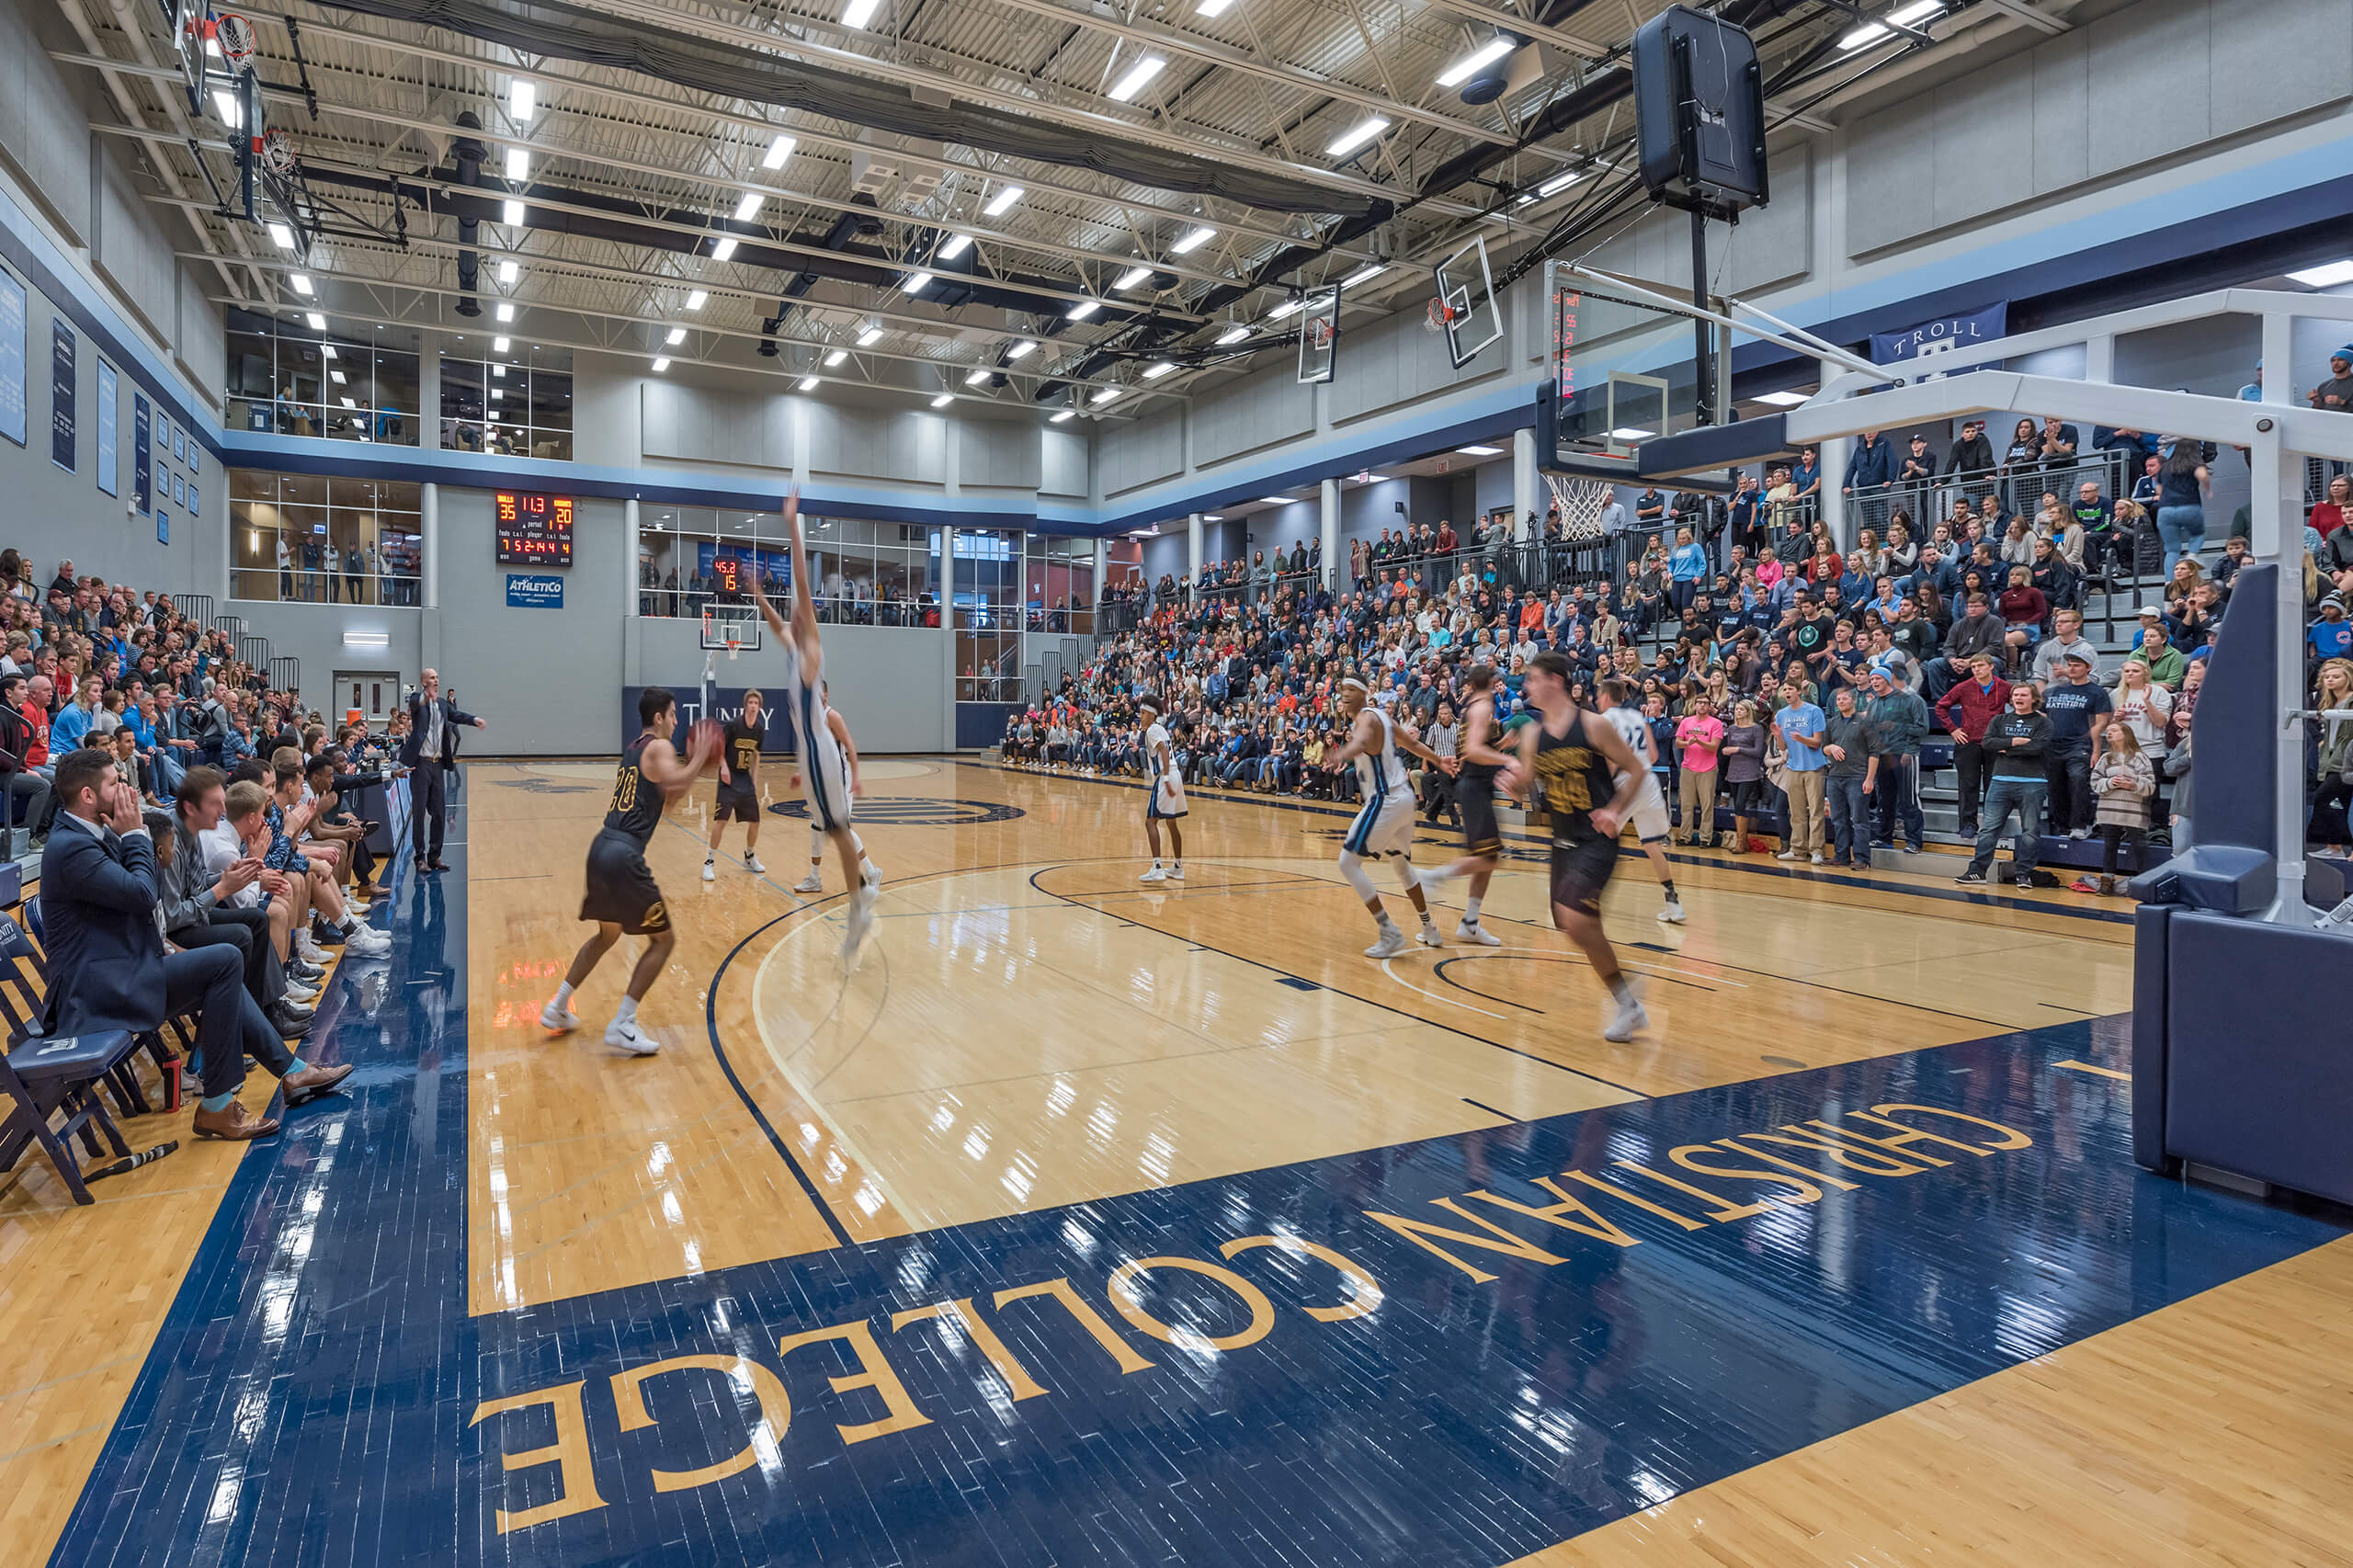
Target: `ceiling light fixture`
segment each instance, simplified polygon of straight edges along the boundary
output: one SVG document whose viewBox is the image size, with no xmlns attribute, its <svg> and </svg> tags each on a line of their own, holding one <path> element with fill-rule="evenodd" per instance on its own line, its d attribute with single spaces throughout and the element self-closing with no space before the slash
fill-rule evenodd
<svg viewBox="0 0 2353 1568">
<path fill-rule="evenodd" d="M 722 236 L 713 244 L 712 259 L 718 262 L 724 262 L 730 259 L 736 250 L 738 242 L 732 236 Z"/>
<path fill-rule="evenodd" d="M 347 409 L 356 409 L 358 405 L 353 398 L 347 396 L 342 396 L 339 401 L 342 406 Z"/>
<path fill-rule="evenodd" d="M 779 134 L 773 140 L 763 157 L 761 166 L 765 169 L 773 171 L 782 166 L 797 145 L 797 141 L 793 136 Z"/>
<path fill-rule="evenodd" d="M 2315 289 L 2325 289 L 2353 282 L 2353 258 L 2286 273 L 2287 277 L 2295 281 Z"/>
<path fill-rule="evenodd" d="M 869 326 L 861 332 L 857 340 L 858 347 L 870 347 L 884 335 L 884 329 L 879 326 Z"/>
<path fill-rule="evenodd" d="M 311 330 L 324 333 L 326 325 L 324 316 L 320 312 L 312 312 L 305 314 L 305 322 Z"/>
<path fill-rule="evenodd" d="M 812 391 L 817 388 L 820 383 L 820 379 L 813 374 L 805 377 L 801 381 L 799 390 L 805 392 Z"/>
<path fill-rule="evenodd" d="M 347 384 L 347 377 L 343 371 L 338 369 L 330 371 L 330 380 L 338 386 Z"/>
<path fill-rule="evenodd" d="M 937 253 L 938 259 L 952 260 L 962 254 L 971 244 L 972 239 L 969 234 L 958 233 L 951 236 L 940 245 Z"/>
<path fill-rule="evenodd" d="M 297 293 L 304 297 L 311 297 L 313 293 L 313 286 L 310 278 L 306 275 L 297 273 L 290 276 L 290 284 Z"/>
<path fill-rule="evenodd" d="M 503 301 L 495 307 L 495 318 L 498 323 L 508 324 L 514 320 L 516 308 L 512 302 Z"/>
<path fill-rule="evenodd" d="M 965 384 L 969 386 L 979 386 L 985 382 L 994 373 L 992 369 L 984 367 L 972 370 L 965 378 Z"/>
<path fill-rule="evenodd" d="M 1143 379 L 1147 381 L 1155 381 L 1173 373 L 1177 368 L 1176 364 L 1170 361 L 1160 361 L 1148 368 L 1143 373 Z"/>
<path fill-rule="evenodd" d="M 216 89 L 213 95 L 218 114 L 224 123 L 233 129 L 242 128 L 243 119 L 241 108 L 235 96 L 227 91 Z"/>
<path fill-rule="evenodd" d="M 1388 269 L 1384 264 L 1368 264 L 1343 280 L 1342 287 L 1344 290 L 1356 289 L 1370 281 Z"/>
<path fill-rule="evenodd" d="M 1066 422 L 1074 416 L 1075 410 L 1064 409 L 1050 416 L 1050 423 L 1058 425 Z"/>
<path fill-rule="evenodd" d="M 1114 285 L 1115 291 L 1127 291 L 1146 281 L 1152 276 L 1152 268 L 1148 266 L 1138 266 L 1122 274 Z"/>
<path fill-rule="evenodd" d="M 536 108 L 536 85 L 530 81 L 517 78 L 511 82 L 509 91 L 509 112 L 512 119 L 520 122 L 530 119 Z"/>
<path fill-rule="evenodd" d="M 1172 254 L 1182 256 L 1188 254 L 1216 236 L 1218 230 L 1209 226 L 1200 226 L 1194 229 L 1172 244 L 1169 248 Z"/>
<path fill-rule="evenodd" d="M 1073 321 L 1085 321 L 1096 313 L 1100 308 L 1100 301 L 1090 300 L 1079 301 L 1068 312 L 1066 319 Z"/>
<path fill-rule="evenodd" d="M 682 327 L 674 327 L 667 334 L 665 340 L 668 347 L 676 347 L 683 343 L 686 336 L 686 329 Z"/>
<path fill-rule="evenodd" d="M 1903 6 L 1890 14 L 1888 20 L 1897 26 L 1912 26 L 1925 20 L 1946 9 L 1946 0 L 1915 0 L 1914 4 Z"/>
<path fill-rule="evenodd" d="M 1392 123 L 1387 118 L 1374 115 L 1358 123 L 1328 146 L 1326 154 L 1335 158 L 1345 157 L 1385 131 Z"/>
<path fill-rule="evenodd" d="M 953 394 L 948 393 L 943 393 L 931 400 L 930 406 L 936 410 L 949 406 L 954 400 Z"/>
<path fill-rule="evenodd" d="M 739 222 L 750 221 L 757 212 L 764 199 L 763 193 L 756 191 L 745 191 L 739 199 L 733 213 L 734 220 Z"/>
<path fill-rule="evenodd" d="M 1112 86 L 1108 95 L 1113 101 L 1127 102 L 1165 68 L 1165 62 L 1162 57 L 1147 55 L 1138 61 Z"/>
<path fill-rule="evenodd" d="M 935 275 L 928 271 L 918 271 L 909 277 L 904 286 L 905 292 L 912 294 L 921 294 L 935 279 Z"/>
<path fill-rule="evenodd" d="M 510 351 L 511 338 L 504 335 L 494 337 L 493 347 L 494 352 L 503 354 Z"/>
<path fill-rule="evenodd" d="M 1216 345 L 1221 347 L 1229 346 L 1241 341 L 1249 335 L 1250 330 L 1247 325 L 1236 323 L 1231 325 L 1214 340 Z"/>
<path fill-rule="evenodd" d="M 848 350 L 836 348 L 826 355 L 824 360 L 824 367 L 830 369 L 837 368 L 846 361 L 848 356 Z"/>
<path fill-rule="evenodd" d="M 1485 457 L 1500 455 L 1503 449 L 1487 445 L 1472 444 L 1456 449 L 1460 454 Z"/>
<path fill-rule="evenodd" d="M 1262 504 L 1280 506 L 1287 506 L 1292 504 L 1294 498 L 1287 496 L 1268 496 L 1259 498 Z"/>
<path fill-rule="evenodd" d="M 1089 400 L 1092 405 L 1102 406 L 1117 400 L 1123 395 L 1123 390 L 1116 387 L 1107 387 L 1097 392 Z"/>
<path fill-rule="evenodd" d="M 1609 431 L 1608 435 L 1611 439 L 1631 442 L 1652 437 L 1655 433 L 1647 429 L 1634 427 L 1618 427 Z"/>
<path fill-rule="evenodd" d="M 519 182 L 528 179 L 529 165 L 527 150 L 520 147 L 509 147 L 506 150 L 504 165 L 506 178 L 511 182 Z"/>
<path fill-rule="evenodd" d="M 686 301 L 685 307 L 688 312 L 699 311 L 706 304 L 708 298 L 707 290 L 697 289 L 690 291 Z"/>
<path fill-rule="evenodd" d="M 1443 87 L 1455 86 L 1483 67 L 1510 53 L 1519 46 L 1518 40 L 1506 34 L 1498 34 L 1478 49 L 1457 62 L 1436 78 L 1437 85 Z"/>
<path fill-rule="evenodd" d="M 1777 407 L 1791 407 L 1805 403 L 1813 394 L 1795 391 L 1777 391 L 1759 395 L 1756 401 Z"/>
<path fill-rule="evenodd" d="M 497 272 L 498 281 L 504 285 L 510 285 L 517 281 L 519 275 L 519 266 L 516 261 L 509 259 L 500 261 Z"/>
<path fill-rule="evenodd" d="M 1204 17 L 1215 17 L 1221 15 L 1231 6 L 1233 0 L 1203 0 L 1197 9 L 1197 14 Z"/>
<path fill-rule="evenodd" d="M 652 369 L 654 373 L 662 373 L 665 371 L 672 361 L 666 357 L 659 357 L 653 361 Z"/>
<path fill-rule="evenodd" d="M 1034 340 L 1023 340 L 1008 349 L 1005 357 L 1008 363 L 1018 361 L 1036 350 L 1039 346 Z"/>
<path fill-rule="evenodd" d="M 984 215 L 992 217 L 1001 216 L 1026 195 L 1025 187 L 1017 185 L 1009 185 L 1003 187 L 983 209 Z"/>
<path fill-rule="evenodd" d="M 1295 313 L 1302 308 L 1305 302 L 1304 298 L 1293 298 L 1272 309 L 1267 319 L 1270 322 L 1281 321 Z"/>
<path fill-rule="evenodd" d="M 292 250 L 295 244 L 294 237 L 290 227 L 282 222 L 274 222 L 267 224 L 267 232 L 271 240 L 281 248 Z"/>
<path fill-rule="evenodd" d="M 880 0 L 849 0 L 842 17 L 843 26 L 852 28 L 862 29 L 869 26 L 879 6 Z"/>
<path fill-rule="evenodd" d="M 507 199 L 502 202 L 502 223 L 511 227 L 520 227 L 526 223 L 526 204 L 518 199 Z"/>
</svg>

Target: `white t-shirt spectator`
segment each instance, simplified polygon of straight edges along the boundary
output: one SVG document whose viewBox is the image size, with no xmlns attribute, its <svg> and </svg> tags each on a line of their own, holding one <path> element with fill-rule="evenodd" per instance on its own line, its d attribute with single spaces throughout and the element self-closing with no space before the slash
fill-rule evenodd
<svg viewBox="0 0 2353 1568">
<path fill-rule="evenodd" d="M 243 846 L 225 817 L 212 828 L 203 831 L 197 835 L 207 870 L 216 879 L 244 855 Z M 262 895 L 258 884 L 249 884 L 233 894 L 230 902 L 235 907 L 253 908 L 259 904 Z"/>
<path fill-rule="evenodd" d="M 2174 701 L 2173 695 L 2163 687 L 2150 684 L 2132 691 L 2120 685 L 2112 693 L 2115 714 L 2125 722 L 2144 753 L 2155 759 L 2165 756 L 2166 726 Z"/>
</svg>

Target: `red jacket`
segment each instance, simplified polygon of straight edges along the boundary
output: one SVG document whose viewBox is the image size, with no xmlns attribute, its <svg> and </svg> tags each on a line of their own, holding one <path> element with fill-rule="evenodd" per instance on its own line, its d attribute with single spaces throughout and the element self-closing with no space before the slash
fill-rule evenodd
<svg viewBox="0 0 2353 1568">
<path fill-rule="evenodd" d="M 1982 740 L 1991 721 L 2008 708 L 2011 685 L 1996 674 L 1990 688 L 1982 687 L 1973 676 L 1950 689 L 1937 704 L 1936 713 L 1949 730 L 1959 730 L 1969 735 L 1972 742 Z"/>
</svg>

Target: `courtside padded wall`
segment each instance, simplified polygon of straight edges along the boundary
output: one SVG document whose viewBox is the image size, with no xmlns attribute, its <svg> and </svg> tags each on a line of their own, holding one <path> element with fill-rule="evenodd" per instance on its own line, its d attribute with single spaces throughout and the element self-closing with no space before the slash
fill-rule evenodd
<svg viewBox="0 0 2353 1568">
<path fill-rule="evenodd" d="M 699 91 L 796 109 L 880 131 L 938 141 L 1096 172 L 1162 190 L 1212 195 L 1265 210 L 1386 220 L 1390 202 L 1202 158 L 1170 153 L 1097 130 L 1079 131 L 975 105 L 924 105 L 902 88 L 552 0 L 339 0 L 335 8 L 434 28 L 535 54 L 635 72 Z"/>
</svg>

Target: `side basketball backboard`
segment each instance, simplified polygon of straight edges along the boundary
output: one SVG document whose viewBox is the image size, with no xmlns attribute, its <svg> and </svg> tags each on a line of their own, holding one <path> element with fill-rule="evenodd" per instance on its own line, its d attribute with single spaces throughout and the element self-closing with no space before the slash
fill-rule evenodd
<svg viewBox="0 0 2353 1568">
<path fill-rule="evenodd" d="M 205 111 L 205 79 L 207 65 L 209 5 L 203 0 L 158 0 L 176 51 L 180 77 L 189 113 L 200 117 Z"/>
<path fill-rule="evenodd" d="M 756 608 L 750 605 L 714 603 L 707 606 L 702 612 L 700 647 L 710 651 L 727 651 L 731 656 L 741 651 L 758 652 L 761 647 L 764 624 Z"/>
<path fill-rule="evenodd" d="M 1443 328 L 1453 366 L 1458 369 L 1504 335 L 1484 237 L 1476 235 L 1433 268 L 1438 295 L 1431 312 Z"/>
<path fill-rule="evenodd" d="M 1299 312 L 1300 320 L 1298 345 L 1298 381 L 1302 384 L 1324 384 L 1333 381 L 1336 372 L 1341 285 L 1336 283 L 1308 292 Z"/>
</svg>

